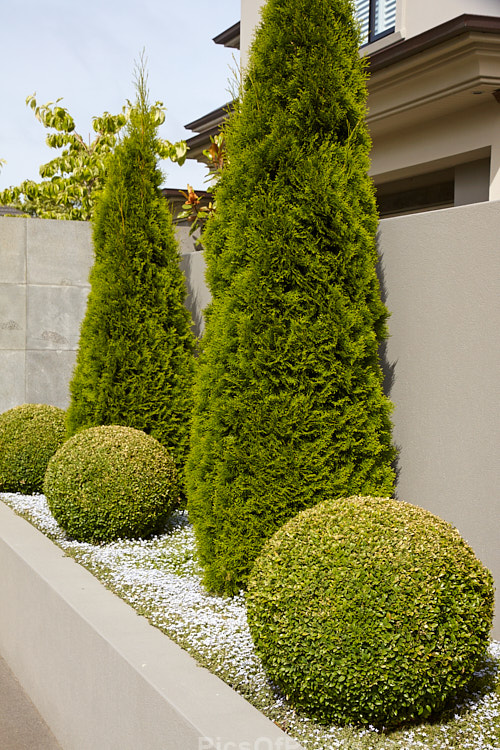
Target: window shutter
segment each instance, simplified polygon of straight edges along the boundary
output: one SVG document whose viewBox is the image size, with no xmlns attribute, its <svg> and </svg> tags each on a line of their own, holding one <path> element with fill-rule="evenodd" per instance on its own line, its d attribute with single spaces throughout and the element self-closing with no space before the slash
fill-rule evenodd
<svg viewBox="0 0 500 750">
<path fill-rule="evenodd" d="M 355 10 L 355 15 L 361 27 L 361 42 L 364 44 L 381 34 L 393 29 L 395 25 L 396 9 L 396 0 L 355 0 L 354 6 Z M 373 28 L 370 28 L 370 10 L 373 6 Z"/>
<path fill-rule="evenodd" d="M 376 2 L 375 11 L 375 22 L 374 35 L 378 35 L 394 27 L 395 26 L 396 6 L 396 0 L 373 0 Z"/>
<path fill-rule="evenodd" d="M 355 14 L 361 28 L 362 44 L 366 43 L 368 41 L 369 29 L 370 0 L 355 0 Z"/>
</svg>

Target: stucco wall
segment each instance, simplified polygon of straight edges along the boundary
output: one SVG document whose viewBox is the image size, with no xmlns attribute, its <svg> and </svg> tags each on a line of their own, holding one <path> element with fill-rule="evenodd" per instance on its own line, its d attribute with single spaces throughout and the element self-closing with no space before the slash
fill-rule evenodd
<svg viewBox="0 0 500 750">
<path fill-rule="evenodd" d="M 491 157 L 489 199 L 497 201 L 500 197 L 500 106 L 492 96 L 484 96 L 478 105 L 440 116 L 436 113 L 428 119 L 422 119 L 417 126 L 409 114 L 405 123 L 400 117 L 397 129 L 387 125 L 383 128 L 377 123 L 372 128 L 373 146 L 370 172 L 376 184 L 425 173 L 474 160 Z M 382 108 L 384 96 L 382 92 L 378 106 Z"/>
<path fill-rule="evenodd" d="M 473 205 L 382 220 L 380 225 L 379 244 L 383 284 L 391 317 L 389 321 L 390 337 L 386 347 L 385 361 L 391 397 L 394 403 L 394 439 L 399 448 L 398 498 L 426 507 L 455 525 L 500 582 L 500 547 L 498 543 L 500 442 L 500 349 L 497 342 L 500 325 L 499 291 L 500 287 L 500 202 L 487 202 Z M 500 634 L 500 622 L 497 617 L 497 638 Z"/>
<path fill-rule="evenodd" d="M 411 38 L 432 28 L 464 14 L 499 16 L 498 0 L 438 0 L 397 0 L 396 9 L 395 38 L 388 37 L 380 43 L 376 42 L 369 48 L 372 50 L 393 42 L 401 38 Z M 241 0 L 241 59 L 242 67 L 246 66 L 248 55 L 248 49 L 252 41 L 255 27 L 260 23 L 260 11 L 266 0 Z"/>
<path fill-rule="evenodd" d="M 398 0 L 397 5 L 396 30 L 401 32 L 404 38 L 410 38 L 426 31 L 431 28 L 464 14 L 499 16 L 498 0 L 438 0 Z"/>
<path fill-rule="evenodd" d="M 261 10 L 267 0 L 241 0 L 240 27 L 240 50 L 241 68 L 244 69 L 248 62 L 248 52 L 254 37 L 255 29 L 261 22 Z"/>
</svg>

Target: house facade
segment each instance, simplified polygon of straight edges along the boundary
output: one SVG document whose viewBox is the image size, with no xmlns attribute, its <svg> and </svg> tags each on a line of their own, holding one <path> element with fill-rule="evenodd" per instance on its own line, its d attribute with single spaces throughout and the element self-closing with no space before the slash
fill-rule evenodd
<svg viewBox="0 0 500 750">
<path fill-rule="evenodd" d="M 373 142 L 371 174 L 376 186 L 381 216 L 391 216 L 500 199 L 500 6 L 497 0 L 371 0 L 355 0 L 356 13 L 360 22 L 364 41 L 359 53 L 369 58 L 370 76 L 368 86 L 368 122 Z M 245 67 L 251 42 L 264 0 L 241 0 L 241 21 L 214 38 L 215 43 L 241 49 L 241 67 Z M 231 106 L 227 104 L 185 126 L 198 133 L 188 141 L 191 158 L 203 159 L 202 153 Z"/>
<path fill-rule="evenodd" d="M 369 55 L 370 67 L 368 121 L 373 142 L 371 173 L 376 185 L 382 216 L 394 215 L 500 199 L 500 5 L 494 0 L 450 0 L 438 3 L 397 0 L 394 30 L 362 48 L 362 54 Z"/>
</svg>

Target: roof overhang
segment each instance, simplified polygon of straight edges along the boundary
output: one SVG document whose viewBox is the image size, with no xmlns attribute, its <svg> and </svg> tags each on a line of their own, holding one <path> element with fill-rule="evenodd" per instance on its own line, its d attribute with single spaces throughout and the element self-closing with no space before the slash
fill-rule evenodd
<svg viewBox="0 0 500 750">
<path fill-rule="evenodd" d="M 492 95 L 500 100 L 500 17 L 464 14 L 412 38 L 398 41 L 371 53 L 367 50 L 370 75 L 368 83 L 368 124 L 373 137 L 405 127 L 415 126 L 428 119 L 459 111 L 482 103 L 485 96 Z M 210 145 L 210 137 L 216 134 L 233 105 L 229 103 L 185 126 L 198 134 L 187 140 L 190 157 L 204 162 L 203 151 Z"/>
<path fill-rule="evenodd" d="M 217 44 L 222 45 L 229 48 L 240 49 L 240 23 L 239 21 L 212 39 Z"/>
<path fill-rule="evenodd" d="M 221 107 L 186 125 L 186 128 L 197 134 L 186 140 L 189 151 L 188 152 L 188 157 L 201 162 L 208 163 L 202 152 L 210 146 L 210 138 L 216 135 L 219 131 L 221 125 L 228 115 L 232 110 L 234 106 L 234 102 L 229 102 Z"/>
<path fill-rule="evenodd" d="M 397 42 L 372 54 L 369 58 L 370 78 L 368 84 L 369 95 L 368 102 L 369 111 L 367 119 L 373 138 L 409 125 L 416 126 L 421 122 L 472 107 L 484 102 L 484 96 L 493 95 L 497 97 L 500 89 L 500 17 L 463 15 L 413 38 Z"/>
<path fill-rule="evenodd" d="M 201 133 L 206 131 L 214 126 L 219 125 L 233 108 L 233 102 L 228 102 L 222 106 L 208 113 L 200 118 L 185 125 L 186 129 L 196 133 Z"/>
</svg>

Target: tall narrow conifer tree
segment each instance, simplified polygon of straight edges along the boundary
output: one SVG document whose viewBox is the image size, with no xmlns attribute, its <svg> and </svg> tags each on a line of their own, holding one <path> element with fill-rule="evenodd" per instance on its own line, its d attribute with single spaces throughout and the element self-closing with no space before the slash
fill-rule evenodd
<svg viewBox="0 0 500 750">
<path fill-rule="evenodd" d="M 91 288 L 85 317 L 82 324 L 76 368 L 70 385 L 71 401 L 67 417 L 67 431 L 69 436 L 82 428 L 106 424 L 117 424 L 138 428 L 154 436 L 169 450 L 183 473 L 189 440 L 189 423 L 192 406 L 193 338 L 190 328 L 190 317 L 184 305 L 185 289 L 170 212 L 159 190 L 163 178 L 157 164 L 162 145 L 157 133 L 163 115 L 158 106 L 149 104 L 144 65 L 138 67 L 136 83 L 137 99 L 132 109 L 125 136 L 110 158 L 105 188 L 98 201 L 93 222 L 95 260 L 90 277 Z"/>
<path fill-rule="evenodd" d="M 359 54 L 359 34 L 349 0 L 268 0 L 254 41 L 240 101 L 225 131 L 228 163 L 216 192 L 217 212 L 205 231 L 209 282 L 213 298 L 207 317 L 207 331 L 195 391 L 195 411 L 188 471 L 188 507 L 195 529 L 207 587 L 230 595 L 244 585 L 253 561 L 267 538 L 291 515 L 326 498 L 355 495 L 392 495 L 394 478 L 390 415 L 391 405 L 383 393 L 377 347 L 386 334 L 387 311 L 381 300 L 376 271 L 376 233 L 378 220 L 372 183 L 368 176 L 370 141 L 366 125 L 366 72 Z"/>
</svg>

